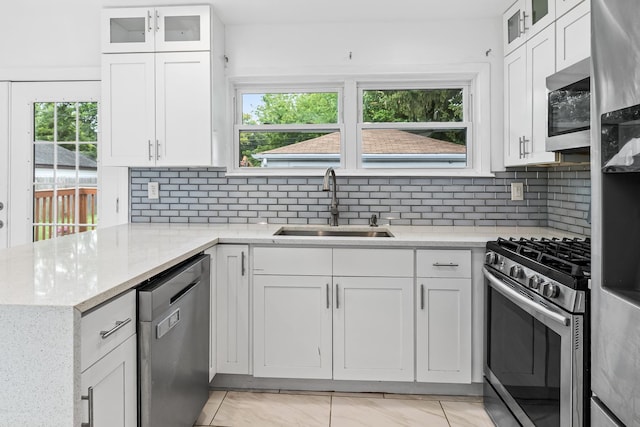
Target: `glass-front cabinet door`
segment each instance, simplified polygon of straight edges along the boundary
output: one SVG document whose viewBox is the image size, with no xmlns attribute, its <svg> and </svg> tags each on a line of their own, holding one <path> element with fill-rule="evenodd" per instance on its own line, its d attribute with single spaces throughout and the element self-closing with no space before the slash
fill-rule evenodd
<svg viewBox="0 0 640 427">
<path fill-rule="evenodd" d="M 119 8 L 117 9 L 104 9 L 102 16 L 102 53 L 130 52 L 152 52 L 154 49 L 154 8 Z"/>
<path fill-rule="evenodd" d="M 206 5 L 201 6 L 142 8 L 124 8 L 104 9 L 102 16 L 102 53 L 193 51 L 203 51 L 210 50 L 210 7 Z"/>
<path fill-rule="evenodd" d="M 164 7 L 156 8 L 154 21 L 156 26 L 155 51 L 159 52 L 178 51 L 203 51 L 210 50 L 210 7 L 206 5 L 199 6 L 173 7 Z"/>
<path fill-rule="evenodd" d="M 556 13 L 556 7 L 555 0 L 517 0 L 511 6 L 503 15 L 504 52 L 505 56 L 520 46 L 524 42 L 555 21 Z"/>
<path fill-rule="evenodd" d="M 549 25 L 553 23 L 556 17 L 556 4 L 555 0 L 526 0 L 527 4 L 527 15 L 525 21 L 528 33 L 527 37 L 529 38 L 536 34 Z"/>
<path fill-rule="evenodd" d="M 522 44 L 526 40 L 525 31 L 525 25 L 524 20 L 525 12 L 524 8 L 525 0 L 518 0 L 504 13 L 503 18 L 504 51 L 505 56 L 510 53 Z"/>
</svg>

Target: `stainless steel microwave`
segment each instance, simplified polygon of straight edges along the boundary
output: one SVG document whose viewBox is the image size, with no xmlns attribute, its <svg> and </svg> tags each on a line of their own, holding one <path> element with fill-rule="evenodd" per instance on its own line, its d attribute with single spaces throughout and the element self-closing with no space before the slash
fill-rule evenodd
<svg viewBox="0 0 640 427">
<path fill-rule="evenodd" d="M 546 151 L 560 151 L 587 152 L 590 145 L 590 59 L 586 59 L 548 77 L 546 81 L 548 92 L 548 129 L 546 141 Z"/>
</svg>

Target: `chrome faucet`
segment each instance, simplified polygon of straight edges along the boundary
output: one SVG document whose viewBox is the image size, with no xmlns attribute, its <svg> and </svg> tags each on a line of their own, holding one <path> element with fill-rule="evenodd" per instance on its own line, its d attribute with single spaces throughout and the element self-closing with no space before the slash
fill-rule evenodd
<svg viewBox="0 0 640 427">
<path fill-rule="evenodd" d="M 326 171 L 324 177 L 322 191 L 329 191 L 330 189 L 329 179 L 331 175 L 333 186 L 333 190 L 331 203 L 330 208 L 330 212 L 331 216 L 330 218 L 329 225 L 334 226 L 338 226 L 338 218 L 339 214 L 338 211 L 337 190 L 336 175 L 334 169 L 330 166 Z"/>
</svg>

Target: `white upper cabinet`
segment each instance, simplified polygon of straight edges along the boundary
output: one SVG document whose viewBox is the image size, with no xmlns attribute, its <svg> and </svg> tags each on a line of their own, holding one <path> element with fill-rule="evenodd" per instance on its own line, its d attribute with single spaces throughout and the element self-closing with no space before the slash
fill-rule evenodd
<svg viewBox="0 0 640 427">
<path fill-rule="evenodd" d="M 528 39 L 532 37 L 552 23 L 553 23 L 556 17 L 556 0 L 518 0 L 503 14 L 504 54 L 507 55 Z"/>
<path fill-rule="evenodd" d="M 104 144 L 102 159 L 104 166 L 206 166 L 211 164 L 212 147 L 211 140 L 211 58 L 209 52 L 171 52 L 152 54 L 123 54 L 103 55 L 102 68 L 102 90 L 103 138 Z"/>
<path fill-rule="evenodd" d="M 546 141 L 548 129 L 548 108 L 546 78 L 556 71 L 555 62 L 555 28 L 551 26 L 545 29 L 528 42 L 526 46 L 527 56 L 527 107 L 529 111 L 526 117 L 531 117 L 530 122 L 523 146 L 525 158 L 529 164 L 550 163 L 556 160 L 555 153 L 546 151 Z"/>
<path fill-rule="evenodd" d="M 590 41 L 591 35 L 590 4 L 587 0 L 583 2 L 558 19 L 556 23 L 556 66 L 557 70 L 561 70 L 591 56 L 590 49 L 591 45 Z"/>
<path fill-rule="evenodd" d="M 169 6 L 159 7 L 104 9 L 102 16 L 102 53 L 148 52 L 191 51 L 210 50 L 211 42 L 210 38 L 211 28 L 210 8 L 206 6 Z"/>
<path fill-rule="evenodd" d="M 559 18 L 579 4 L 583 3 L 587 5 L 587 8 L 590 8 L 590 1 L 586 0 L 555 0 L 556 6 L 556 14 L 558 18 Z"/>
<path fill-rule="evenodd" d="M 504 130 L 505 152 L 505 166 L 520 166 L 524 165 L 552 163 L 556 161 L 555 153 L 546 151 L 546 141 L 548 117 L 546 78 L 556 71 L 556 55 L 555 22 L 526 41 L 526 43 L 505 57 L 504 64 L 504 78 L 505 84 L 504 99 L 505 123 Z"/>
</svg>

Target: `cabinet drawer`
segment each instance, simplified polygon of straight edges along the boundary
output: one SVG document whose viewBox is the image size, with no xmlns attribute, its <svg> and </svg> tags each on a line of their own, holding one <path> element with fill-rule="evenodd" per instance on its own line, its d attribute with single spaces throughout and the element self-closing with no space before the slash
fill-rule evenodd
<svg viewBox="0 0 640 427">
<path fill-rule="evenodd" d="M 421 250 L 417 252 L 417 277 L 441 277 L 446 278 L 450 277 L 471 278 L 471 250 Z"/>
<path fill-rule="evenodd" d="M 136 332 L 136 291 L 132 290 L 81 317 L 81 371 L 85 370 Z"/>
<path fill-rule="evenodd" d="M 333 254 L 333 272 L 334 276 L 388 277 L 413 277 L 413 250 L 399 249 L 334 249 Z"/>
<path fill-rule="evenodd" d="M 272 274 L 283 275 L 323 275 L 330 276 L 332 273 L 332 250 L 328 248 L 264 248 L 260 247 L 254 249 L 253 256 L 253 270 L 254 274 L 263 274 L 268 275 Z"/>
</svg>

